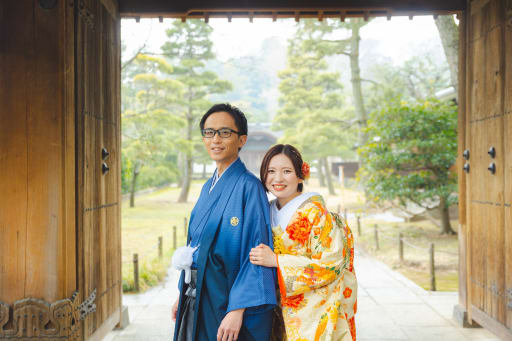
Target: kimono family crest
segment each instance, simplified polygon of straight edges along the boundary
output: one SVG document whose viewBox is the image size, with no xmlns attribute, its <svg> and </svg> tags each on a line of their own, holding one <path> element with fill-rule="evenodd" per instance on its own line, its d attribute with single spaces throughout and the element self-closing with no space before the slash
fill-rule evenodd
<svg viewBox="0 0 512 341">
<path fill-rule="evenodd" d="M 231 225 L 235 227 L 238 226 L 239 222 L 239 218 L 235 216 L 233 217 L 232 217 L 230 221 Z"/>
</svg>

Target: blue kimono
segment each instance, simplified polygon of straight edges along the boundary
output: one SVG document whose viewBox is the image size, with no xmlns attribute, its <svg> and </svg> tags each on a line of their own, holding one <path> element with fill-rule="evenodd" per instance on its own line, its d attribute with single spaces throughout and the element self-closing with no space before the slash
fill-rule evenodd
<svg viewBox="0 0 512 341">
<path fill-rule="evenodd" d="M 269 340 L 272 326 L 273 313 L 272 308 L 276 305 L 274 269 L 255 265 L 249 262 L 250 249 L 260 244 L 272 245 L 268 200 L 262 185 L 258 178 L 248 171 L 239 158 L 224 172 L 210 193 L 212 178 L 204 184 L 199 198 L 191 214 L 188 240 L 189 244 L 193 235 L 196 240 L 191 243 L 200 245 L 194 256 L 194 262 L 197 269 L 197 289 L 193 330 L 194 340 L 202 341 L 215 340 L 220 323 L 228 312 L 246 307 L 238 340 Z M 182 304 L 184 300 L 184 290 L 180 290 L 180 304 L 177 315 L 174 339 L 176 339 L 182 312 Z M 180 279 L 180 288 L 182 288 L 184 277 L 183 272 Z"/>
</svg>

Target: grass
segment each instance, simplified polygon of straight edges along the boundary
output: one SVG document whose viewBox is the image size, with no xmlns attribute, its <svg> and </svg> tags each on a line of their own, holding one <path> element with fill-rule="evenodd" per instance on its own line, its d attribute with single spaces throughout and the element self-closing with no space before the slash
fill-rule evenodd
<svg viewBox="0 0 512 341">
<path fill-rule="evenodd" d="M 357 245 L 376 258 L 382 261 L 395 270 L 407 277 L 426 290 L 430 290 L 429 257 L 429 244 L 434 242 L 434 255 L 436 286 L 436 291 L 456 291 L 458 287 L 458 241 L 457 236 L 440 235 L 439 228 L 428 221 L 392 223 L 367 218 L 361 220 L 361 237 L 358 233 L 356 221 L 350 223 L 355 237 Z M 398 236 L 401 232 L 404 239 L 416 247 L 404 243 L 404 261 L 400 263 L 398 251 Z M 376 248 L 374 229 L 376 223 L 378 227 L 379 251 Z M 457 226 L 457 222 L 452 220 L 452 227 Z"/>
<path fill-rule="evenodd" d="M 139 258 L 139 284 L 141 292 L 157 284 L 164 278 L 170 265 L 173 250 L 172 246 L 173 240 L 173 226 L 177 226 L 177 246 L 179 247 L 185 244 L 186 237 L 184 229 L 184 217 L 188 218 L 202 186 L 202 181 L 194 181 L 191 187 L 188 203 L 176 203 L 181 189 L 169 187 L 147 194 L 137 196 L 135 200 L 135 207 L 130 209 L 128 200 L 123 202 L 122 209 L 122 275 L 124 292 L 134 291 L 133 254 L 137 253 Z M 158 236 L 163 236 L 163 259 L 158 258 Z"/>
<path fill-rule="evenodd" d="M 361 223 L 362 236 L 358 235 L 356 219 L 351 217 L 349 221 L 358 246 L 426 289 L 430 290 L 430 280 L 428 268 L 428 248 L 430 241 L 435 244 L 436 283 L 438 291 L 451 291 L 458 289 L 458 260 L 457 251 L 458 245 L 457 236 L 440 236 L 438 228 L 428 221 L 392 223 L 377 219 L 373 219 L 368 216 L 379 211 L 374 208 L 370 209 L 366 207 L 364 193 L 353 186 L 349 188 L 336 187 L 337 195 L 329 195 L 327 189 L 319 187 L 317 179 L 309 179 L 304 190 L 319 192 L 324 198 L 330 211 L 336 211 L 339 207 L 362 216 Z M 178 247 L 185 244 L 184 218 L 189 216 L 194 204 L 198 197 L 203 181 L 196 181 L 192 184 L 188 203 L 177 204 L 180 188 L 165 188 L 152 193 L 136 196 L 136 208 L 129 208 L 127 200 L 122 207 L 122 229 L 123 289 L 126 292 L 134 291 L 133 274 L 133 253 L 139 253 L 139 280 L 141 292 L 157 284 L 165 277 L 172 255 L 172 227 L 177 226 Z M 417 249 L 404 244 L 404 262 L 400 263 L 398 257 L 398 244 L 397 239 L 400 232 L 407 241 L 421 248 Z M 163 236 L 164 254 L 162 261 L 158 257 L 158 236 Z M 374 237 L 374 224 L 378 225 L 380 249 L 376 251 Z M 452 221 L 452 225 L 455 229 L 458 221 Z M 455 254 L 447 254 L 439 251 L 447 251 Z"/>
</svg>

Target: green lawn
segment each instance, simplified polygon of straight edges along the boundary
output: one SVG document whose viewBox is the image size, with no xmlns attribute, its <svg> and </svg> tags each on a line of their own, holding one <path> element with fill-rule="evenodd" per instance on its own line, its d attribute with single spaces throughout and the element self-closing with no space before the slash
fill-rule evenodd
<svg viewBox="0 0 512 341">
<path fill-rule="evenodd" d="M 335 211 L 340 205 L 342 212 L 345 207 L 350 212 L 362 215 L 361 224 L 362 236 L 358 235 L 356 219 L 350 219 L 349 223 L 355 236 L 357 245 L 423 287 L 428 290 L 430 285 L 428 269 L 428 246 L 430 242 L 435 243 L 436 282 L 437 290 L 444 291 L 458 290 L 458 274 L 457 270 L 458 256 L 438 251 L 446 251 L 457 254 L 457 236 L 440 236 L 437 227 L 427 221 L 408 223 L 388 223 L 384 221 L 363 217 L 379 211 L 366 208 L 363 192 L 354 188 L 336 188 L 336 195 L 328 195 L 326 188 L 320 188 L 316 180 L 311 178 L 306 185 L 305 191 L 316 191 L 323 195 L 330 210 Z M 164 279 L 172 254 L 172 226 L 177 225 L 178 247 L 185 244 L 184 225 L 184 218 L 189 216 L 194 204 L 198 197 L 203 181 L 195 181 L 192 185 L 188 203 L 182 204 L 176 203 L 180 189 L 173 187 L 162 189 L 152 193 L 136 196 L 136 208 L 129 208 L 128 201 L 122 203 L 122 248 L 123 270 L 123 287 L 125 291 L 133 291 L 133 254 L 138 252 L 140 267 L 140 285 L 142 291 Z M 400 264 L 398 258 L 397 235 L 401 232 L 405 239 L 423 249 L 417 249 L 404 244 L 404 263 Z M 164 256 L 162 262 L 158 258 L 158 236 L 163 236 Z M 374 224 L 378 224 L 380 250 L 375 250 L 374 231 Z M 457 221 L 452 221 L 453 228 L 457 229 Z"/>
<path fill-rule="evenodd" d="M 123 275 L 123 287 L 125 291 L 133 291 L 134 287 L 133 280 L 133 254 L 137 253 L 139 257 L 140 270 L 140 286 L 142 290 L 154 285 L 164 278 L 172 256 L 173 226 L 177 226 L 177 247 L 185 244 L 184 218 L 188 218 L 202 186 L 202 182 L 197 181 L 192 184 L 188 203 L 180 204 L 176 202 L 179 195 L 180 189 L 170 187 L 147 194 L 140 195 L 136 197 L 134 208 L 130 208 L 128 199 L 124 201 L 122 207 L 122 245 Z M 161 262 L 158 258 L 158 236 L 163 236 L 164 257 Z"/>
<path fill-rule="evenodd" d="M 456 291 L 458 287 L 458 241 L 457 236 L 444 236 L 439 234 L 439 228 L 428 221 L 396 223 L 388 223 L 373 219 L 361 219 L 361 236 L 358 236 L 357 221 L 350 222 L 358 246 L 415 282 L 426 290 L 430 290 L 429 257 L 429 244 L 434 242 L 434 257 L 436 281 L 436 290 L 441 291 Z M 404 243 L 404 260 L 402 264 L 399 260 L 398 243 L 398 234 L 402 233 L 403 239 L 415 246 Z M 379 250 L 376 250 L 374 227 L 376 223 L 378 227 Z M 456 229 L 457 221 L 452 221 L 452 226 Z"/>
</svg>

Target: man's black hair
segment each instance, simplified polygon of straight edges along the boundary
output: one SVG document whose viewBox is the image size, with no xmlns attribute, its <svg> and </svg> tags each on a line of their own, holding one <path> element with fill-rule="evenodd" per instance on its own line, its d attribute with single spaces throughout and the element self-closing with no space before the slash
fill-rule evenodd
<svg viewBox="0 0 512 341">
<path fill-rule="evenodd" d="M 211 114 L 219 112 L 225 112 L 232 116 L 235 122 L 237 128 L 240 135 L 247 135 L 248 133 L 247 119 L 242 111 L 236 107 L 231 105 L 228 103 L 223 103 L 219 104 L 214 104 L 203 116 L 200 122 L 200 126 L 201 132 L 204 128 L 204 124 L 207 119 Z"/>
</svg>

